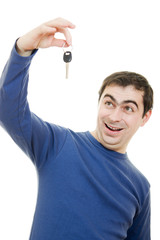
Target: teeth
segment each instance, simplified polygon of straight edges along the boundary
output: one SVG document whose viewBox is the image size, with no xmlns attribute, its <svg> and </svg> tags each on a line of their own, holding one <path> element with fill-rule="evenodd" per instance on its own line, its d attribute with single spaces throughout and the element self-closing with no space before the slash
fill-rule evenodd
<svg viewBox="0 0 160 240">
<path fill-rule="evenodd" d="M 123 129 L 119 128 L 112 127 L 106 124 L 106 126 L 110 129 L 114 131 L 118 131 Z"/>
<path fill-rule="evenodd" d="M 109 126 L 112 130 L 118 130 L 120 129 L 116 128 Z"/>
</svg>

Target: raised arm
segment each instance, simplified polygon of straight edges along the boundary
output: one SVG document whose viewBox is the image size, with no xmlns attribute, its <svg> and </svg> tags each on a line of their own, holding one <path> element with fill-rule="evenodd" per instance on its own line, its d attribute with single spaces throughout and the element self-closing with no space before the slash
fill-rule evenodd
<svg viewBox="0 0 160 240">
<path fill-rule="evenodd" d="M 65 19 L 59 18 L 43 24 L 23 36 L 19 38 L 12 51 L 9 59 L 5 67 L 0 80 L 0 124 L 25 153 L 31 158 L 35 165 L 39 168 L 51 149 L 53 151 L 54 147 L 55 146 L 55 151 L 51 153 L 54 155 L 58 151 L 55 131 L 62 131 L 56 127 L 58 126 L 51 127 L 51 125 L 43 121 L 30 111 L 29 105 L 27 99 L 27 92 L 29 76 L 29 69 L 32 59 L 36 53 L 35 49 L 40 48 L 45 48 L 53 46 L 61 47 L 65 44 L 66 47 L 70 45 L 72 41 L 71 35 L 68 28 L 74 28 L 74 25 Z M 66 39 L 56 39 L 54 35 L 58 32 L 63 33 L 65 38 Z M 63 144 L 64 137 L 63 135 L 58 143 Z M 53 145 L 56 141 L 56 145 Z"/>
</svg>

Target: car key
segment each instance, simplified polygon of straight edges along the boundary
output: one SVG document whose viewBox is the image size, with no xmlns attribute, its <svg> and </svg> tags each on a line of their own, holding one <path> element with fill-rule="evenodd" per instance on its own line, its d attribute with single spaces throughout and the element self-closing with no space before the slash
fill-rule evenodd
<svg viewBox="0 0 160 240">
<path fill-rule="evenodd" d="M 69 66 L 69 62 L 70 63 L 72 59 L 72 55 L 71 51 L 66 51 L 65 53 L 64 51 L 63 59 L 66 64 L 66 79 L 68 79 Z"/>
</svg>

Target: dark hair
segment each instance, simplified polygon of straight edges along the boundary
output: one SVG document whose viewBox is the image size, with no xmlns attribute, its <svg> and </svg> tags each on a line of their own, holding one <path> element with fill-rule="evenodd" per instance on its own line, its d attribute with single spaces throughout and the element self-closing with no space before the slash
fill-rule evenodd
<svg viewBox="0 0 160 240">
<path fill-rule="evenodd" d="M 135 87 L 136 90 L 142 91 L 144 92 L 143 99 L 144 108 L 143 117 L 149 110 L 153 108 L 153 92 L 152 88 L 148 82 L 146 78 L 139 74 L 132 72 L 125 71 L 121 72 L 117 72 L 112 74 L 106 78 L 105 78 L 99 91 L 99 101 L 105 89 L 107 87 L 105 86 L 116 85 L 124 87 L 131 85 Z"/>
</svg>

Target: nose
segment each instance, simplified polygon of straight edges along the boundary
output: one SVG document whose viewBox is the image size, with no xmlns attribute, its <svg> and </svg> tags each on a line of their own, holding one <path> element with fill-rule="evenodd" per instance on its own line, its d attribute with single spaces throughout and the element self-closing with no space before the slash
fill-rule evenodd
<svg viewBox="0 0 160 240">
<path fill-rule="evenodd" d="M 113 109 L 112 113 L 110 115 L 110 120 L 112 120 L 114 122 L 120 122 L 122 119 L 123 113 L 121 109 L 117 107 L 118 108 Z"/>
</svg>

